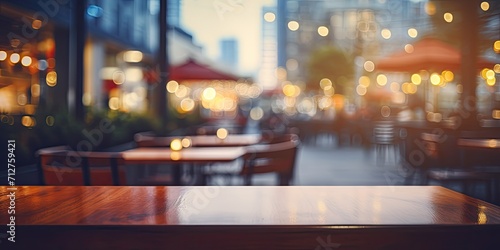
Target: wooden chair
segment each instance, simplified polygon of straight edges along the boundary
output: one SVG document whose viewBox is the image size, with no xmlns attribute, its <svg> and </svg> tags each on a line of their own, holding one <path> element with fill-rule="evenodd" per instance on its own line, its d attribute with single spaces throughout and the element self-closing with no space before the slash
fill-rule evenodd
<svg viewBox="0 0 500 250">
<path fill-rule="evenodd" d="M 426 171 L 425 180 L 426 185 L 432 180 L 433 180 L 445 185 L 454 183 L 460 185 L 464 193 L 474 196 L 474 190 L 477 185 L 482 183 L 486 185 L 487 196 L 490 197 L 490 180 L 488 176 L 473 167 L 474 164 L 464 158 L 465 153 L 462 147 L 457 144 L 457 135 L 450 133 L 443 137 L 427 133 L 423 133 L 421 137 L 422 140 L 425 144 L 426 154 L 429 158 L 429 165 Z"/>
<path fill-rule="evenodd" d="M 243 176 L 245 185 L 252 185 L 252 178 L 254 174 L 270 173 L 274 173 L 278 174 L 278 185 L 290 185 L 293 179 L 294 172 L 297 153 L 300 142 L 298 136 L 294 134 L 286 134 L 271 138 L 268 144 L 264 144 L 254 145 L 246 147 L 247 152 L 244 156 L 244 165 L 240 173 L 241 176 Z"/>
<path fill-rule="evenodd" d="M 70 150 L 67 146 L 40 149 L 37 153 L 39 160 L 39 169 L 41 183 L 47 185 L 65 186 L 92 185 L 122 185 L 126 183 L 126 175 L 124 170 L 119 170 L 119 166 L 122 165 L 122 161 L 118 153 L 108 152 L 79 152 Z"/>
</svg>

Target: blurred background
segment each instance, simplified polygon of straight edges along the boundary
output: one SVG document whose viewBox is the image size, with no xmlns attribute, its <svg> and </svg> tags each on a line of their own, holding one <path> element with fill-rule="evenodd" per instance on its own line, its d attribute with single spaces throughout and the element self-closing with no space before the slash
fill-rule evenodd
<svg viewBox="0 0 500 250">
<path fill-rule="evenodd" d="M 365 165 L 374 158 L 355 162 L 378 143 L 374 128 L 382 121 L 389 121 L 409 127 L 474 129 L 486 124 L 490 127 L 498 127 L 500 116 L 500 88 L 498 82 L 500 71 L 500 1 L 390 0 L 131 0 L 59 0 L 25 1 L 5 0 L 0 3 L 0 121 L 1 140 L 15 139 L 18 166 L 30 165 L 35 162 L 34 152 L 43 147 L 66 144 L 73 145 L 87 137 L 82 131 L 100 130 L 103 120 L 115 126 L 112 133 L 102 133 L 102 140 L 94 144 L 92 150 L 106 150 L 132 141 L 135 133 L 154 130 L 159 134 L 182 134 L 186 128 L 214 121 L 230 121 L 246 127 L 251 131 L 268 130 L 279 132 L 293 131 L 299 134 L 310 155 L 301 157 L 303 164 L 314 165 L 314 161 L 333 153 L 331 147 L 349 147 L 351 151 L 340 151 L 343 166 Z M 349 183 L 378 183 L 364 175 Z M 330 147 L 322 157 L 315 154 L 314 146 Z M 320 178 L 315 181 L 304 180 L 301 184 L 333 184 Z M 395 184 L 390 181 L 379 172 L 380 183 Z M 383 151 L 383 161 L 392 153 Z M 310 171 L 305 171 L 298 177 L 307 176 Z"/>
</svg>

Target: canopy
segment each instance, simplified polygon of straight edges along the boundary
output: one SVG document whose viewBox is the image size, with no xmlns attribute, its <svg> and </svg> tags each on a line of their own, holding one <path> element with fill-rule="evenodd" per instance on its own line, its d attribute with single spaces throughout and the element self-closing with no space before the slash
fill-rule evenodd
<svg viewBox="0 0 500 250">
<path fill-rule="evenodd" d="M 197 62 L 192 59 L 190 59 L 184 63 L 180 65 L 174 65 L 170 67 L 170 79 L 179 81 L 182 80 L 233 80 L 235 81 L 239 79 L 237 76 L 216 69 L 207 65 L 203 65 Z"/>
<path fill-rule="evenodd" d="M 437 39 L 428 37 L 421 40 L 413 44 L 413 52 L 409 53 L 405 51 L 396 52 L 381 60 L 376 63 L 376 69 L 382 71 L 405 72 L 415 72 L 421 70 L 434 70 L 438 71 L 447 70 L 460 70 L 461 60 L 461 54 L 458 49 Z M 479 58 L 477 63 L 478 69 L 487 68 L 493 68 L 495 63 L 483 58 Z"/>
</svg>

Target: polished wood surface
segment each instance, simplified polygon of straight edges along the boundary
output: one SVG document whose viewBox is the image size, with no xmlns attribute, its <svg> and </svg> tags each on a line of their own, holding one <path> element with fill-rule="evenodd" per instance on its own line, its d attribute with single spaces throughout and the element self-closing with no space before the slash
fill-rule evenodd
<svg viewBox="0 0 500 250">
<path fill-rule="evenodd" d="M 360 247 L 395 249 L 440 249 L 450 247 L 484 249 L 500 245 L 500 207 L 464 195 L 441 187 L 426 186 L 342 187 L 217 187 L 116 187 L 82 186 L 78 187 L 27 186 L 16 188 L 16 232 L 23 236 L 18 246 L 35 246 L 39 244 L 50 244 L 56 249 L 72 246 L 72 249 L 103 249 L 111 247 L 130 249 L 160 248 L 177 249 L 242 249 L 328 249 L 333 246 L 350 249 Z M 0 211 L 7 211 L 9 206 L 8 187 L 0 187 Z M 7 216 L 2 216 L 0 223 L 7 224 Z"/>
<path fill-rule="evenodd" d="M 496 149 L 500 148 L 500 139 L 471 139 L 459 138 L 457 142 L 459 146 L 471 147 L 482 148 L 496 148 Z"/>
<path fill-rule="evenodd" d="M 185 137 L 190 139 L 192 143 L 193 147 L 201 147 L 232 146 L 245 146 L 259 143 L 261 139 L 261 134 L 232 134 L 223 139 L 219 138 L 214 135 L 201 135 Z"/>
<path fill-rule="evenodd" d="M 204 163 L 213 162 L 227 162 L 235 160 L 244 155 L 245 151 L 244 147 L 201 147 L 199 148 L 195 147 L 185 148 L 179 151 L 174 151 L 169 148 L 147 147 L 137 148 L 121 152 L 121 156 L 126 164 L 138 164 L 161 163 L 190 162 L 200 162 Z"/>
<path fill-rule="evenodd" d="M 17 193 L 19 197 L 16 214 L 20 217 L 16 222 L 20 225 L 190 225 L 208 224 L 213 225 L 395 225 L 417 225 L 440 224 L 462 225 L 485 224 L 500 224 L 500 208 L 498 207 L 441 187 L 428 186 L 372 187 L 309 187 L 305 186 L 279 187 L 222 187 L 218 186 L 191 187 L 73 186 L 58 187 L 54 186 L 18 187 Z M 7 210 L 7 190 L 2 186 L 0 211 Z"/>
</svg>

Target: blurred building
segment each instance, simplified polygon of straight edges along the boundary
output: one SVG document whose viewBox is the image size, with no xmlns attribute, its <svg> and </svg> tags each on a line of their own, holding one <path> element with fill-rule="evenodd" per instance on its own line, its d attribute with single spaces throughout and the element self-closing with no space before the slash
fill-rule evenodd
<svg viewBox="0 0 500 250">
<path fill-rule="evenodd" d="M 264 7 L 262 10 L 262 53 L 261 66 L 259 70 L 259 75 L 258 82 L 266 89 L 272 89 L 276 87 L 277 81 L 277 65 L 279 64 L 278 59 L 278 32 L 280 32 L 277 28 L 277 11 L 276 7 Z"/>
<path fill-rule="evenodd" d="M 220 58 L 220 62 L 227 66 L 230 69 L 236 72 L 238 71 L 238 41 L 234 38 L 225 38 L 227 39 L 222 39 L 220 42 L 220 49 L 221 53 Z"/>
<path fill-rule="evenodd" d="M 155 65 L 155 53 L 158 48 L 158 18 L 159 6 L 158 1 L 134 1 L 124 0 L 116 1 L 88 0 L 86 20 L 88 29 L 87 39 L 85 44 L 84 87 L 83 101 L 85 105 L 99 108 L 108 107 L 113 110 L 134 111 L 145 111 L 147 107 L 147 100 L 148 81 L 144 74 Z"/>
<path fill-rule="evenodd" d="M 287 63 L 293 60 L 291 65 L 295 66 L 295 61 L 300 62 L 296 70 L 288 70 L 288 79 L 292 81 L 307 81 L 306 63 L 312 51 L 319 46 L 326 45 L 333 45 L 339 47 L 353 56 L 361 56 L 363 60 L 372 60 L 394 51 L 395 47 L 410 42 L 414 38 L 408 35 L 408 28 L 414 28 L 419 35 L 425 34 L 430 28 L 424 8 L 424 2 L 417 2 L 409 0 L 361 0 L 353 1 L 349 0 L 327 1 L 278 0 L 278 12 L 284 17 L 278 17 L 278 30 L 287 31 L 278 33 L 278 56 L 280 60 L 279 66 L 286 67 Z M 392 34 L 387 38 L 381 35 L 382 30 L 387 30 Z"/>
<path fill-rule="evenodd" d="M 2 125 L 15 125 L 21 124 L 27 127 L 34 127 L 37 123 L 34 117 L 40 106 L 57 106 L 68 107 L 68 92 L 71 86 L 72 78 L 70 74 L 70 68 L 75 65 L 71 63 L 71 37 L 70 32 L 74 23 L 71 17 L 71 2 L 45 1 L 13 1 L 8 0 L 0 2 L 0 21 L 3 25 L 0 29 L 0 112 Z M 47 124 L 51 123 L 52 119 L 47 119 Z M 45 120 L 38 123 L 44 124 Z"/>
</svg>

